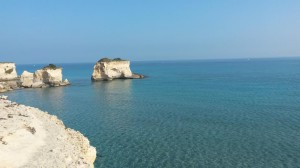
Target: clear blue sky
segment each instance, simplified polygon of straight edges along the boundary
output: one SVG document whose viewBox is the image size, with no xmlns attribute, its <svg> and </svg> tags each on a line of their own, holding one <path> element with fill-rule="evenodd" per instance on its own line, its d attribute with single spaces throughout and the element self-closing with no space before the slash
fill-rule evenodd
<svg viewBox="0 0 300 168">
<path fill-rule="evenodd" d="M 132 60 L 167 60 L 190 59 L 237 58 L 272 57 L 283 57 L 300 56 L 300 0 L 183 0 L 179 1 L 173 0 L 78 0 L 0 0 L 0 61 L 11 61 L 19 63 L 50 63 L 83 62 L 94 62 L 103 57 L 120 57 Z"/>
</svg>

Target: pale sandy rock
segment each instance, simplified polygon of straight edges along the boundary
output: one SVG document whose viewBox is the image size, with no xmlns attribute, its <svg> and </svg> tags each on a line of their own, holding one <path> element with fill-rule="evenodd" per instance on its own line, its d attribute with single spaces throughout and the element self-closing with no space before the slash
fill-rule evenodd
<svg viewBox="0 0 300 168">
<path fill-rule="evenodd" d="M 11 91 L 12 90 L 18 88 L 17 81 L 7 81 L 3 82 L 0 82 L 0 93 L 3 92 Z"/>
<path fill-rule="evenodd" d="M 34 74 L 27 71 L 25 71 L 21 74 L 20 79 L 20 83 L 22 87 L 24 87 L 28 88 L 32 87 L 32 86 L 34 82 Z"/>
<path fill-rule="evenodd" d="M 144 75 L 138 74 L 133 74 L 132 77 L 133 79 L 137 79 L 144 78 Z"/>
<path fill-rule="evenodd" d="M 41 81 L 36 81 L 38 82 L 34 82 L 31 87 L 34 88 L 41 88 L 45 86 L 45 85 L 46 84 Z"/>
<path fill-rule="evenodd" d="M 121 79 L 125 79 L 140 78 L 143 76 L 138 76 L 132 73 L 131 69 L 130 68 L 130 61 L 122 60 L 115 61 L 113 60 L 107 61 L 103 61 L 99 60 L 94 66 L 92 77 L 91 76 L 92 80 L 104 80 Z"/>
<path fill-rule="evenodd" d="M 17 75 L 15 63 L 0 63 L 0 81 L 9 80 L 13 80 L 17 79 Z"/>
<path fill-rule="evenodd" d="M 18 80 L 8 80 L 10 81 L 4 81 L 12 88 L 10 89 L 15 89 L 19 88 Z"/>
<path fill-rule="evenodd" d="M 12 90 L 12 89 L 8 83 L 6 82 L 0 82 L 0 93 Z"/>
<path fill-rule="evenodd" d="M 12 90 L 16 88 L 18 88 L 17 80 L 18 80 L 16 69 L 15 63 L 8 63 L 0 62 L 0 92 L 4 92 Z"/>
<path fill-rule="evenodd" d="M 65 79 L 64 81 L 60 83 L 60 86 L 65 86 L 70 85 L 70 81 L 69 83 L 68 79 Z"/>
<path fill-rule="evenodd" d="M 43 68 L 45 69 L 37 70 L 35 73 L 35 80 L 37 81 L 41 81 L 47 84 L 53 84 L 55 85 L 57 83 L 62 83 L 62 68 L 51 69 L 49 68 Z"/>
<path fill-rule="evenodd" d="M 68 80 L 61 80 L 63 79 L 62 72 L 62 68 L 56 67 L 55 65 L 51 64 L 47 66 L 42 69 L 38 70 L 34 73 L 33 73 L 26 71 L 23 72 L 19 78 L 17 75 L 16 70 L 15 63 L 0 63 L 0 81 L 5 82 L 0 84 L 0 92 L 4 92 L 19 88 L 42 88 L 52 86 L 52 87 L 61 86 L 66 86 L 70 84 Z"/>
<path fill-rule="evenodd" d="M 132 73 L 130 69 L 130 62 L 128 61 L 111 61 L 109 62 L 97 62 L 94 67 L 94 70 L 92 75 L 92 79 L 95 80 L 109 80 L 117 78 L 124 78 L 132 76 Z"/>
<path fill-rule="evenodd" d="M 20 77 L 20 80 L 21 86 L 26 87 L 38 88 L 42 88 L 50 86 L 54 87 L 61 86 L 66 86 L 70 84 L 68 80 L 67 79 L 63 81 L 62 68 L 49 68 L 49 66 L 45 67 L 45 68 L 35 71 L 35 73 L 32 73 L 25 71 L 23 73 Z"/>
<path fill-rule="evenodd" d="M 57 119 L 57 117 L 43 112 L 36 108 L 17 104 L 10 101 L 5 97 L 1 96 L 0 99 L 0 167 L 20 167 L 25 168 L 48 167 L 58 168 L 69 167 L 92 167 L 96 157 L 96 149 L 90 145 L 89 140 L 79 132 L 65 127 L 61 120 Z"/>
<path fill-rule="evenodd" d="M 66 80 L 65 78 L 64 83 L 66 84 L 70 84 L 70 83 L 67 78 Z"/>
<path fill-rule="evenodd" d="M 2 95 L 1 94 L 0 99 L 7 100 L 8 96 Z"/>
</svg>

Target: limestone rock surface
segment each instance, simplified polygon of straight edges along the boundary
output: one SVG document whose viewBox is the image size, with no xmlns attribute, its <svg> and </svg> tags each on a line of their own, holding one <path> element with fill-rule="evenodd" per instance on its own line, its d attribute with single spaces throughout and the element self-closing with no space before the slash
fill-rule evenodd
<svg viewBox="0 0 300 168">
<path fill-rule="evenodd" d="M 37 88 L 50 86 L 54 87 L 61 86 L 65 86 L 70 84 L 68 80 L 67 79 L 63 81 L 62 68 L 53 68 L 45 67 L 45 68 L 35 71 L 35 73 L 31 73 L 26 71 L 24 71 L 20 77 L 20 82 L 22 87 L 27 87 Z"/>
<path fill-rule="evenodd" d="M 70 84 L 71 83 L 67 80 L 69 79 L 65 79 L 64 81 L 60 83 L 60 86 L 65 86 Z"/>
<path fill-rule="evenodd" d="M 28 88 L 32 87 L 32 86 L 34 82 L 34 74 L 27 71 L 25 71 L 21 74 L 20 78 L 20 82 L 22 86 Z"/>
<path fill-rule="evenodd" d="M 15 63 L 0 63 L 0 81 L 13 80 L 17 79 L 17 75 Z"/>
<path fill-rule="evenodd" d="M 56 116 L 50 115 L 36 108 L 15 103 L 8 100 L 6 96 L 0 96 L 0 117 L 1 121 L 0 128 L 0 167 L 21 167 L 27 168 L 50 167 L 56 168 L 71 167 L 94 168 L 93 162 L 96 160 L 96 149 L 90 145 L 89 140 L 79 132 L 69 128 L 66 128 L 62 121 L 57 118 Z"/>
<path fill-rule="evenodd" d="M 52 69 L 48 68 L 44 68 L 44 69 L 37 70 L 35 73 L 35 80 L 37 81 L 41 81 L 45 83 L 45 84 L 49 84 L 54 86 L 58 86 L 60 82 L 61 84 L 62 82 L 62 68 Z"/>
<path fill-rule="evenodd" d="M 40 81 L 36 81 L 38 82 L 34 82 L 31 87 L 34 88 L 39 88 L 46 87 L 45 83 L 44 83 Z"/>
<path fill-rule="evenodd" d="M 104 80 L 121 79 L 125 79 L 142 78 L 144 77 L 143 75 L 139 75 L 133 74 L 130 68 L 130 61 L 124 60 L 120 60 L 114 61 L 116 60 L 101 61 L 100 59 L 94 66 L 93 73 L 91 78 L 95 81 L 100 80 Z"/>
<path fill-rule="evenodd" d="M 6 82 L 0 82 L 0 93 L 5 92 L 12 90 L 12 89 L 8 83 Z"/>
</svg>

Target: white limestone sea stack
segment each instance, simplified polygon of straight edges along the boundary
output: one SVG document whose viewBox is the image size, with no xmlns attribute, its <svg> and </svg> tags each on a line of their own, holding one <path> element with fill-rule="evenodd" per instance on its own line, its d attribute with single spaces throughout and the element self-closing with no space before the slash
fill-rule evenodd
<svg viewBox="0 0 300 168">
<path fill-rule="evenodd" d="M 0 96 L 0 167 L 22 167 L 26 168 L 45 167 L 53 167 L 57 168 L 68 167 L 74 167 L 91 168 L 95 166 L 93 164 L 96 158 L 96 149 L 90 145 L 89 140 L 79 132 L 69 128 L 66 128 L 62 121 L 55 116 L 51 115 L 36 108 L 18 104 L 7 100 L 7 96 Z"/>
<path fill-rule="evenodd" d="M 144 78 L 144 76 L 139 74 L 133 74 L 130 68 L 130 61 L 124 60 L 123 60 L 119 58 L 114 59 L 102 58 L 94 65 L 93 73 L 91 79 L 94 81 L 104 80 L 123 79 L 137 79 Z"/>
<path fill-rule="evenodd" d="M 19 88 L 38 88 L 51 86 L 52 87 L 62 86 L 66 86 L 70 84 L 68 80 L 66 78 L 63 82 L 62 68 L 60 67 L 56 67 L 55 65 L 51 64 L 33 73 L 26 71 L 25 71 L 19 76 L 17 75 L 15 63 L 1 62 L 0 63 L 0 93 L 5 92 Z"/>
<path fill-rule="evenodd" d="M 17 75 L 15 63 L 3 62 L 1 62 L 0 65 L 0 81 L 4 81 L 15 80 L 17 79 Z"/>
<path fill-rule="evenodd" d="M 17 75 L 15 63 L 4 62 L 0 62 L 0 92 L 4 92 L 12 90 L 18 87 L 17 84 L 18 77 Z"/>
<path fill-rule="evenodd" d="M 38 70 L 34 73 L 29 73 L 31 72 L 24 71 L 20 77 L 20 83 L 22 87 L 29 88 L 35 88 L 51 86 L 54 87 L 61 86 L 65 86 L 70 84 L 68 80 L 66 78 L 63 82 L 62 68 L 60 67 L 56 67 L 56 66 L 52 64 L 48 64 L 50 65 L 45 67 L 42 69 Z"/>
</svg>

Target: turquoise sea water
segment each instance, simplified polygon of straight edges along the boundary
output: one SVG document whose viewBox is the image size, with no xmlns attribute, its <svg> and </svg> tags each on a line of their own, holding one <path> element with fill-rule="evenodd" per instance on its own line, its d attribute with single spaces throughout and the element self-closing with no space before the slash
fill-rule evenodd
<svg viewBox="0 0 300 168">
<path fill-rule="evenodd" d="M 68 87 L 18 90 L 7 93 L 10 99 L 17 102 L 37 107 L 59 117 L 69 127 L 78 130 L 88 137 L 92 145 L 96 147 L 98 153 L 95 167 L 132 168 L 160 167 L 165 168 L 222 167 L 226 168 L 247 167 L 277 168 L 282 167 L 300 167 L 300 59 L 295 58 L 291 59 L 268 59 L 234 60 L 186 61 L 132 62 L 132 70 L 149 77 L 141 80 L 117 80 L 105 82 L 91 82 L 90 77 L 92 72 L 93 64 L 62 64 L 64 75 L 73 84 Z M 19 65 L 18 69 L 19 73 L 25 69 L 32 71 L 43 65 Z"/>
</svg>

